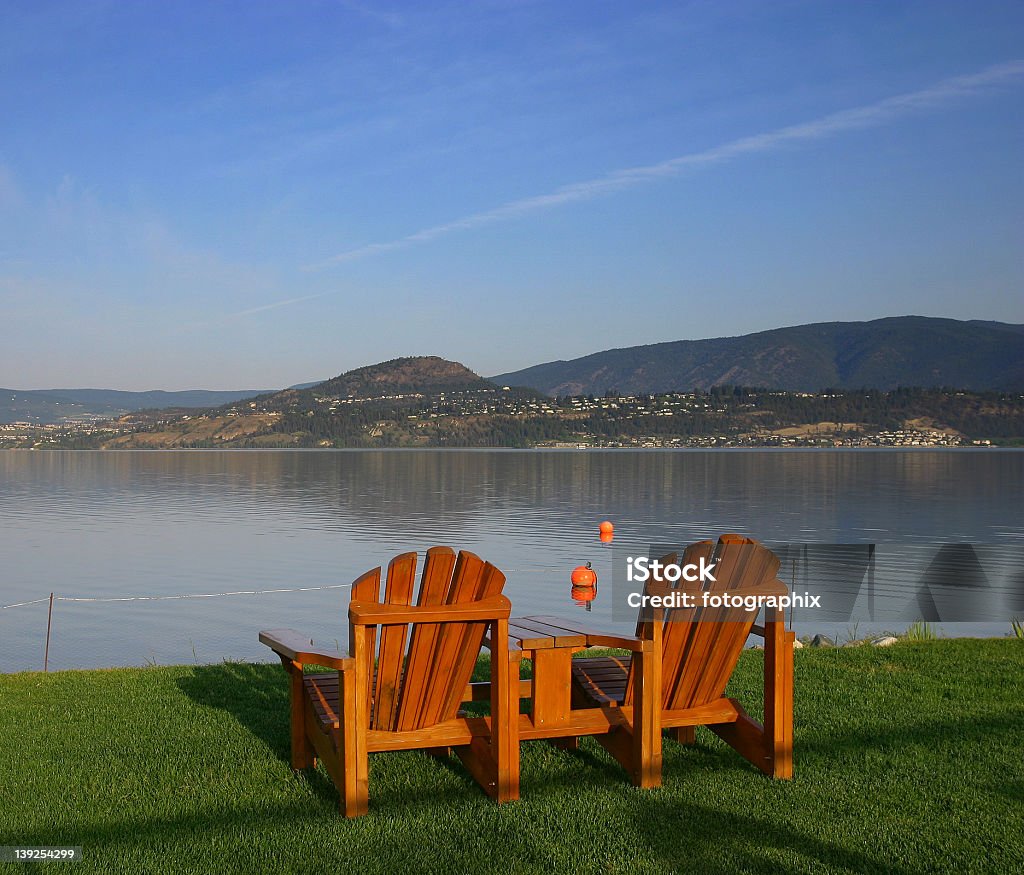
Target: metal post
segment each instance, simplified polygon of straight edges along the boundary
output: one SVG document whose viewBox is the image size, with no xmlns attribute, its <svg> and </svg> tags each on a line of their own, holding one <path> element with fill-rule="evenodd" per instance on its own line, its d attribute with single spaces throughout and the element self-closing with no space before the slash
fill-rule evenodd
<svg viewBox="0 0 1024 875">
<path fill-rule="evenodd" d="M 46 640 L 44 658 L 44 672 L 48 672 L 48 654 L 49 650 L 52 624 L 52 615 L 54 599 L 54 594 L 52 591 L 49 598 L 49 603 L 48 618 Z"/>
</svg>

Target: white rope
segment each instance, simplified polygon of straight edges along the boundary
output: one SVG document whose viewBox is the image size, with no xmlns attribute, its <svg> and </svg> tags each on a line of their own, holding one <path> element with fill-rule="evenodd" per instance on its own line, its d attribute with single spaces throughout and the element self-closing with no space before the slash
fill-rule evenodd
<svg viewBox="0 0 1024 875">
<path fill-rule="evenodd" d="M 85 603 L 103 603 L 199 599 L 235 596 L 317 591 L 351 588 L 351 584 L 338 584 L 312 587 L 267 589 L 267 590 L 236 591 L 212 593 L 142 596 L 118 597 L 73 597 L 54 595 L 54 601 Z M 509 569 L 507 573 L 549 573 L 563 569 L 559 565 L 541 568 L 523 569 Z M 45 597 L 35 600 L 0 606 L 0 610 L 48 602 L 49 598 Z"/>
<path fill-rule="evenodd" d="M 1 606 L 0 605 L 0 610 L 25 606 L 47 602 L 49 601 L 49 597 L 47 597 L 34 600 Z"/>
<path fill-rule="evenodd" d="M 74 597 L 54 596 L 55 601 L 76 602 L 123 602 L 177 600 L 232 596 L 314 591 L 350 588 L 352 584 L 341 584 L 315 587 L 291 588 L 272 589 L 256 591 L 236 591 L 217 593 L 189 594 L 158 596 L 102 597 Z"/>
</svg>

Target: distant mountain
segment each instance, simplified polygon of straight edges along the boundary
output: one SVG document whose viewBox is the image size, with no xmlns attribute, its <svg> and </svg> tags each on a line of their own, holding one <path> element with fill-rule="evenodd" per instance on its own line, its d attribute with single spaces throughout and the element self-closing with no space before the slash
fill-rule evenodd
<svg viewBox="0 0 1024 875">
<path fill-rule="evenodd" d="M 433 356 L 401 358 L 350 371 L 307 388 L 293 388 L 236 401 L 206 411 L 152 412 L 134 414 L 106 430 L 103 437 L 86 437 L 85 444 L 110 448 L 227 447 L 327 447 L 526 446 L 537 440 L 551 439 L 564 431 L 549 400 L 532 388 L 503 389 L 458 363 Z M 74 434 L 69 440 L 76 446 L 83 445 Z"/>
<path fill-rule="evenodd" d="M 313 397 L 325 397 L 367 399 L 379 399 L 391 396 L 420 394 L 435 396 L 439 393 L 497 388 L 494 384 L 459 363 L 434 356 L 416 356 L 399 358 L 349 371 L 326 381 L 288 389 L 256 399 L 257 405 L 262 410 L 291 409 L 309 404 Z"/>
<path fill-rule="evenodd" d="M 163 391 L 158 390 L 137 392 L 103 389 L 62 389 L 28 390 L 0 389 L 0 424 L 21 421 L 43 424 L 85 419 L 103 419 L 143 409 L 166 408 L 202 408 L 219 406 L 243 398 L 259 394 L 261 390 L 215 391 L 205 390 Z"/>
<path fill-rule="evenodd" d="M 964 389 L 1024 389 L 1024 325 L 908 316 L 861 322 L 829 322 L 776 329 L 742 336 L 692 341 L 679 341 L 609 350 L 568 361 L 555 361 L 492 377 L 497 385 L 528 386 L 550 395 L 602 394 L 611 389 L 627 394 L 665 392 L 729 384 L 797 391 L 818 391 L 828 388 L 954 387 Z"/>
<path fill-rule="evenodd" d="M 494 384 L 459 363 L 434 356 L 417 356 L 400 358 L 350 371 L 312 387 L 317 393 L 363 398 L 411 392 L 434 392 L 494 388 Z"/>
</svg>

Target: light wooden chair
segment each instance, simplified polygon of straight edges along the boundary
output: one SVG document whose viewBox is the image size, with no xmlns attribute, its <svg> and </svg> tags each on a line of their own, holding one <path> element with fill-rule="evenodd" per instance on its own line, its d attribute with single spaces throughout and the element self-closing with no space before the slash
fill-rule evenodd
<svg viewBox="0 0 1024 875">
<path fill-rule="evenodd" d="M 350 656 L 314 648 L 307 639 L 290 630 L 261 631 L 260 641 L 275 650 L 290 675 L 291 766 L 297 770 L 313 767 L 320 758 L 341 795 L 341 810 L 348 818 L 366 813 L 368 804 L 369 752 L 418 748 L 441 754 L 453 747 L 477 782 L 499 803 L 519 798 L 519 652 L 508 648 L 509 599 L 500 594 L 506 578 L 497 568 L 464 550 L 457 555 L 448 546 L 428 549 L 415 606 L 413 602 L 417 553 L 397 555 L 389 565 L 383 599 L 380 594 L 381 568 L 366 573 L 353 583 L 349 610 Z M 469 717 L 459 710 L 462 703 L 477 697 L 468 684 L 483 643 L 491 649 L 490 717 Z M 305 665 L 325 666 L 331 673 L 304 673 Z"/>
<path fill-rule="evenodd" d="M 777 778 L 792 778 L 793 704 L 793 632 L 785 630 L 783 611 L 767 607 L 764 625 L 755 625 L 756 614 L 737 607 L 701 607 L 702 592 L 735 596 L 783 596 L 789 590 L 775 578 L 780 560 L 758 542 L 735 535 L 722 535 L 717 545 L 707 540 L 687 547 L 681 560 L 674 554 L 661 559 L 668 564 L 714 562 L 716 582 L 707 585 L 651 579 L 646 586 L 647 595 L 663 595 L 674 591 L 691 593 L 699 607 L 641 612 L 635 636 L 619 641 L 632 652 L 627 656 L 572 659 L 573 709 L 581 728 L 593 722 L 585 718 L 589 709 L 600 708 L 620 724 L 595 737 L 625 768 L 636 786 L 653 788 L 661 783 L 662 733 L 665 729 L 681 743 L 693 743 L 696 725 L 705 725 L 763 772 Z M 738 701 L 723 694 L 750 633 L 764 637 L 764 724 L 751 718 Z M 603 644 L 612 639 L 580 628 L 590 644 Z M 538 618 L 570 632 L 575 628 L 572 621 Z"/>
</svg>

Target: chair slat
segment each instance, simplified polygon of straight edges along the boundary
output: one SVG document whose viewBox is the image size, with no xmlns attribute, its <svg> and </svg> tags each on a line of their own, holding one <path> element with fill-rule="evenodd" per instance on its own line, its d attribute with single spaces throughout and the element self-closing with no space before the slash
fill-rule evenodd
<svg viewBox="0 0 1024 875">
<path fill-rule="evenodd" d="M 703 704 L 698 697 L 700 687 L 718 683 L 717 676 L 709 678 L 711 664 L 719 650 L 719 639 L 730 613 L 728 608 L 701 607 L 694 617 L 687 655 L 677 684 L 667 704 L 670 709 L 691 707 L 695 704 Z M 720 538 L 713 557 L 716 581 L 709 581 L 705 591 L 714 593 L 722 592 L 734 587 L 740 553 L 736 548 L 744 546 L 737 536 L 725 535 Z"/>
<path fill-rule="evenodd" d="M 407 628 L 406 624 L 381 626 L 376 677 L 376 692 L 371 725 L 373 729 L 393 730 L 397 710 L 398 695 L 402 674 Z M 384 602 L 395 605 L 410 605 L 413 597 L 417 556 L 416 552 L 408 552 L 395 557 L 389 564 L 387 575 Z"/>
<path fill-rule="evenodd" d="M 672 692 L 678 682 L 681 667 L 685 665 L 693 635 L 693 618 L 697 615 L 695 610 L 675 609 L 666 612 L 666 620 L 664 628 L 662 648 L 663 652 L 662 675 L 663 692 L 662 701 L 663 706 L 668 707 Z M 700 565 L 701 559 L 706 563 L 711 560 L 715 547 L 713 542 L 705 540 L 690 545 L 684 550 L 681 562 L 685 565 L 689 564 Z"/>
<path fill-rule="evenodd" d="M 430 663 L 439 624 L 415 624 L 413 628 L 406 665 L 405 675 L 399 698 L 398 712 L 394 727 L 398 732 L 418 728 L 418 721 L 423 705 L 425 691 L 433 668 Z M 454 551 L 447 547 L 432 547 L 427 552 L 417 602 L 418 606 L 435 606 L 444 604 L 456 559 Z"/>
<path fill-rule="evenodd" d="M 381 568 L 377 568 L 363 574 L 352 583 L 350 600 L 355 601 L 378 601 L 380 596 Z M 369 630 L 369 641 L 367 658 L 367 677 L 374 677 L 373 668 L 375 630 Z M 366 691 L 366 707 L 364 713 L 369 714 L 372 704 L 372 692 L 368 687 Z M 349 642 L 355 642 L 355 631 L 353 625 L 349 623 Z"/>
<path fill-rule="evenodd" d="M 463 691 L 470 681 L 488 624 L 481 622 L 461 624 L 452 624 L 457 631 L 456 659 L 441 703 L 439 712 L 432 717 L 436 720 L 446 720 L 455 717 L 462 699 Z M 506 579 L 503 573 L 490 563 L 484 563 L 476 579 L 475 593 L 467 598 L 471 601 L 481 600 L 501 594 Z M 472 553 L 459 554 L 470 557 L 478 563 L 482 561 Z M 504 654 L 491 654 L 492 659 L 502 658 Z"/>
<path fill-rule="evenodd" d="M 669 708 L 686 708 L 700 706 L 721 697 L 757 615 L 742 608 L 722 606 L 701 609 L 685 664 L 686 668 L 667 703 Z M 721 538 L 714 557 L 716 564 L 716 581 L 709 583 L 708 591 L 716 594 L 738 589 L 755 588 L 773 579 L 778 567 L 778 560 L 770 551 L 751 539 L 736 535 L 726 535 Z"/>
<path fill-rule="evenodd" d="M 424 727 L 439 722 L 439 715 L 446 701 L 450 683 L 458 661 L 462 654 L 463 636 L 466 624 L 462 623 L 436 624 L 432 651 L 429 659 L 431 670 L 425 686 L 422 703 L 416 722 L 416 727 Z M 452 578 L 445 597 L 445 604 L 455 604 L 473 602 L 485 564 L 476 555 L 465 551 L 460 551 L 457 557 Z M 460 692 L 465 688 L 463 683 Z"/>
</svg>

